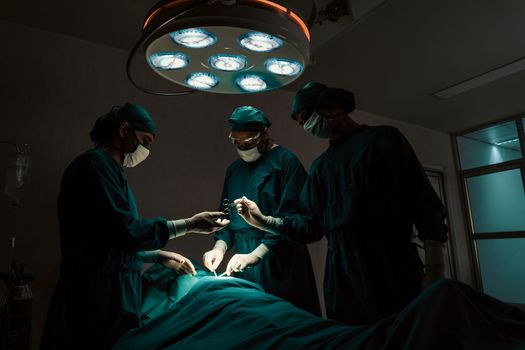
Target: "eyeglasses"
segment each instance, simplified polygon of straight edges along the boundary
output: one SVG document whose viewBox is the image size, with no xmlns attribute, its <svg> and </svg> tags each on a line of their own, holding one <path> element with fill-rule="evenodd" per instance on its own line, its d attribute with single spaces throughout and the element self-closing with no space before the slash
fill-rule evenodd
<svg viewBox="0 0 525 350">
<path fill-rule="evenodd" d="M 131 127 L 130 127 L 138 143 L 145 147 L 145 148 L 150 149 L 152 143 L 148 140 L 141 140 L 137 134 L 136 130 Z"/>
<path fill-rule="evenodd" d="M 234 138 L 230 132 L 229 137 L 229 138 L 232 143 L 233 144 L 238 148 L 242 150 L 245 150 L 250 149 L 256 146 L 260 143 L 261 139 L 261 131 L 254 136 L 249 138 Z"/>
<path fill-rule="evenodd" d="M 144 140 L 142 144 L 145 148 L 150 149 L 150 148 L 152 144 L 148 141 Z"/>
</svg>

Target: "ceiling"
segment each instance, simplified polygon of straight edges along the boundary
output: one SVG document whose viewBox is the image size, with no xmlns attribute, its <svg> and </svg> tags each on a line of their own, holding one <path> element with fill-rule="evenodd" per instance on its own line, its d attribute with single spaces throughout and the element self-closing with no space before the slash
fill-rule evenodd
<svg viewBox="0 0 525 350">
<path fill-rule="evenodd" d="M 525 113 L 525 70 L 447 99 L 436 98 L 433 93 L 517 60 L 525 56 L 525 34 L 524 25 L 525 0 L 494 1 L 490 0 L 390 0 L 364 17 L 363 7 L 368 10 L 382 2 L 375 0 L 354 0 L 353 9 L 359 8 L 357 16 L 358 20 L 332 30 L 316 29 L 320 34 L 317 42 L 313 43 L 315 62 L 289 89 L 297 89 L 309 80 L 316 80 L 355 91 L 358 109 L 395 119 L 447 132 L 457 131 L 509 116 Z M 0 6 L 0 18 L 6 20 L 126 50 L 132 47 L 141 34 L 140 27 L 147 11 L 157 1 L 151 0 L 94 0 L 83 2 L 60 0 L 39 1 L 28 0 L 22 1 L 1 1 Z"/>
</svg>

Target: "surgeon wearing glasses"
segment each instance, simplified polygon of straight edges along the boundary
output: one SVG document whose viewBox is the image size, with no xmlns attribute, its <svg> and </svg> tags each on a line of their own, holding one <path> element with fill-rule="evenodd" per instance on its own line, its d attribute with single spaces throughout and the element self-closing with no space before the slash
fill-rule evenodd
<svg viewBox="0 0 525 350">
<path fill-rule="evenodd" d="M 204 265 L 212 271 L 216 270 L 222 261 L 227 250 L 232 249 L 236 253 L 229 261 L 226 268 L 228 276 L 235 272 L 235 276 L 260 284 L 266 292 L 276 295 L 313 314 L 320 315 L 320 310 L 316 286 L 309 253 L 305 244 L 293 242 L 250 226 L 237 213 L 233 207 L 230 213 L 230 225 L 215 234 L 215 247 L 204 254 Z M 235 199 L 241 196 L 251 196 L 265 211 L 277 216 L 294 214 L 299 204 L 299 194 L 306 179 L 306 173 L 303 166 L 295 155 L 283 147 L 276 144 L 270 139 L 268 131 L 271 124 L 262 111 L 250 106 L 243 106 L 234 110 L 229 119 L 230 132 L 229 137 L 240 158 L 232 163 L 227 170 L 221 199 Z"/>
</svg>

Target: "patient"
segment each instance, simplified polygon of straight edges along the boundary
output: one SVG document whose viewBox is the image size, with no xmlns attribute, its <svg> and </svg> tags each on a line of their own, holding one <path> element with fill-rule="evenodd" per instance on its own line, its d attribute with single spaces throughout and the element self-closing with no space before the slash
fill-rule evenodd
<svg viewBox="0 0 525 350">
<path fill-rule="evenodd" d="M 143 312 L 147 316 L 143 326 L 127 333 L 115 345 L 115 349 L 290 349 L 307 348 L 330 349 L 525 349 L 525 312 L 476 291 L 464 284 L 450 280 L 441 280 L 430 286 L 417 298 L 399 313 L 386 317 L 373 326 L 348 326 L 338 322 L 317 317 L 292 305 L 284 300 L 264 292 L 260 286 L 242 279 L 230 277 L 216 277 L 198 268 L 196 276 L 180 275 L 160 265 L 155 265 L 144 274 L 144 299 Z"/>
</svg>

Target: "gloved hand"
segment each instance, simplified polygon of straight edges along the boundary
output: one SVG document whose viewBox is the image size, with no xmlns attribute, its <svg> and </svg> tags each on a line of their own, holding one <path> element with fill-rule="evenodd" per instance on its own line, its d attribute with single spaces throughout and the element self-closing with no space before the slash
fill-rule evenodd
<svg viewBox="0 0 525 350">
<path fill-rule="evenodd" d="M 207 252 L 203 255 L 203 258 L 204 266 L 213 272 L 216 271 L 216 270 L 224 258 L 225 252 L 222 248 L 217 247 Z"/>
<path fill-rule="evenodd" d="M 445 265 L 443 264 L 430 264 L 426 266 L 426 271 L 424 276 L 423 277 L 421 285 L 421 291 L 422 291 L 435 282 L 440 279 L 445 278 Z"/>
<path fill-rule="evenodd" d="M 186 227 L 186 231 L 190 232 L 206 234 L 212 233 L 217 231 L 228 225 L 230 221 L 226 219 L 219 219 L 225 213 L 221 212 L 202 212 L 192 216 L 191 218 L 185 219 Z"/>
<path fill-rule="evenodd" d="M 193 265 L 190 260 L 179 254 L 174 252 L 166 251 L 159 250 L 157 254 L 157 262 L 160 263 L 166 267 L 174 270 L 179 273 L 186 274 L 195 275 L 196 271 Z"/>
<path fill-rule="evenodd" d="M 229 276 L 234 272 L 240 271 L 241 273 L 246 268 L 254 265 L 258 263 L 260 259 L 259 257 L 252 253 L 247 254 L 235 254 L 230 260 L 227 265 L 226 274 Z"/>
<path fill-rule="evenodd" d="M 425 252 L 425 274 L 422 280 L 421 287 L 421 291 L 436 281 L 445 277 L 445 243 L 443 242 L 431 240 L 427 240 L 424 242 Z"/>
<path fill-rule="evenodd" d="M 243 196 L 242 198 L 235 200 L 237 211 L 242 218 L 249 224 L 257 228 L 264 230 L 266 226 L 267 221 L 267 217 L 262 214 L 256 203 Z"/>
</svg>

